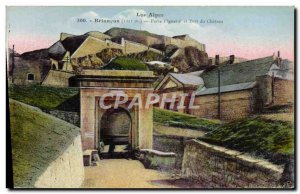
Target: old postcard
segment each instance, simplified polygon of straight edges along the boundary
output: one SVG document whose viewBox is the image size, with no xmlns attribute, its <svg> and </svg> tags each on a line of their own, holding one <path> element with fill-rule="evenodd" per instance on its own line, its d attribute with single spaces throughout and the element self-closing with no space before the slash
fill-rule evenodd
<svg viewBox="0 0 300 194">
<path fill-rule="evenodd" d="M 295 189 L 295 130 L 294 113 L 295 109 L 294 40 L 294 7 L 173 7 L 154 7 L 38 6 L 7 6 L 6 13 L 7 107 L 7 135 L 8 156 L 7 163 L 8 175 L 13 176 L 8 188 L 25 188 L 130 189 Z"/>
</svg>

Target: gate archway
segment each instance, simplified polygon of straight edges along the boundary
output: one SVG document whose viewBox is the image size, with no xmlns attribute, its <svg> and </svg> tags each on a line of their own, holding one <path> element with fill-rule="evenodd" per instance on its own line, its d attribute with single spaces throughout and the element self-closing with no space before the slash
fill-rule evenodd
<svg viewBox="0 0 300 194">
<path fill-rule="evenodd" d="M 103 145 L 102 152 L 103 153 L 110 157 L 112 156 L 121 155 L 127 153 L 131 151 L 132 133 L 132 119 L 130 113 L 124 108 L 120 107 L 116 109 L 113 108 L 109 109 L 102 115 L 101 120 L 101 126 L 99 131 L 100 141 Z"/>
</svg>

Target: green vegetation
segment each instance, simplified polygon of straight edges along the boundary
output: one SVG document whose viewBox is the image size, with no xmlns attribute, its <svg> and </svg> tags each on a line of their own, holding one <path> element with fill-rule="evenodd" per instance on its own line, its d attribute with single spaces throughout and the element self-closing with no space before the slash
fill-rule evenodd
<svg viewBox="0 0 300 194">
<path fill-rule="evenodd" d="M 292 123 L 284 121 L 279 121 L 269 120 L 262 117 L 257 116 L 238 120 L 224 124 L 212 131 L 206 134 L 205 139 L 201 138 L 202 140 L 217 144 L 244 152 L 252 153 L 256 155 L 267 157 L 272 159 L 273 156 L 279 157 L 279 155 L 285 155 L 294 153 L 294 128 Z"/>
<path fill-rule="evenodd" d="M 210 131 L 214 129 L 220 125 L 220 121 L 216 120 L 202 119 L 200 119 L 194 116 L 186 114 L 162 109 L 154 108 L 154 122 L 169 126 L 187 128 L 203 130 Z"/>
<path fill-rule="evenodd" d="M 103 67 L 102 69 L 107 70 L 134 70 L 147 71 L 148 69 L 147 65 L 142 62 L 139 60 L 131 58 L 125 57 L 116 57 L 116 58 L 112 60 L 109 64 Z"/>
<path fill-rule="evenodd" d="M 10 111 L 10 129 L 12 141 L 13 172 L 14 184 L 15 187 L 32 187 L 37 178 L 43 173 L 50 163 L 54 160 L 71 144 L 73 140 L 79 133 L 79 129 L 76 127 L 66 122 L 44 113 L 38 109 L 10 99 L 9 105 Z"/>
<path fill-rule="evenodd" d="M 148 51 L 138 52 L 140 53 L 134 53 L 127 55 L 127 57 L 137 59 L 141 61 L 160 61 L 162 60 L 164 56 L 158 53 L 154 52 L 150 50 L 146 50 Z"/>
<path fill-rule="evenodd" d="M 215 144 L 244 152 L 250 153 L 270 159 L 276 162 L 276 160 L 280 160 L 285 156 L 294 153 L 294 127 L 292 123 L 292 119 L 283 119 L 282 114 L 278 115 L 264 115 L 246 118 L 222 124 L 217 120 L 201 119 L 191 115 L 165 110 L 154 108 L 154 122 L 159 125 L 174 127 L 187 128 L 197 130 L 202 130 L 208 132 L 204 137 L 201 137 L 202 140 Z M 30 86 L 21 86 L 9 85 L 9 97 L 27 104 L 48 110 L 64 108 L 65 107 L 76 107 L 79 111 L 79 103 L 78 89 L 74 88 L 57 88 L 34 85 Z M 10 114 L 12 118 L 18 113 L 27 115 L 21 110 L 16 110 Z M 31 115 L 29 117 L 38 121 L 38 119 Z"/>
<path fill-rule="evenodd" d="M 9 94 L 9 98 L 11 98 L 24 103 L 27 104 L 38 107 L 42 109 L 50 110 L 55 109 L 64 102 L 73 97 L 77 95 L 78 95 L 79 91 L 77 88 L 60 88 L 41 86 L 37 85 L 25 86 L 10 85 L 8 89 Z"/>
<path fill-rule="evenodd" d="M 158 123 L 154 123 L 153 130 L 156 135 L 167 136 L 188 137 L 186 138 L 196 138 L 204 136 L 205 132 L 206 131 L 198 130 L 183 128 L 167 126 Z"/>
</svg>

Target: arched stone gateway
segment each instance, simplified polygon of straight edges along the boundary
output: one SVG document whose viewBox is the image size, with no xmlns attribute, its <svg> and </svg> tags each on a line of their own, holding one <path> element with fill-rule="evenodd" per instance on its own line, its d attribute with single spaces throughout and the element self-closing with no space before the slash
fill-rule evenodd
<svg viewBox="0 0 300 194">
<path fill-rule="evenodd" d="M 103 154 L 109 154 L 110 156 L 114 154 L 114 153 L 118 153 L 131 152 L 132 148 L 131 146 L 132 144 L 131 134 L 132 130 L 132 121 L 131 116 L 128 110 L 126 110 L 126 109 L 121 107 L 116 109 L 112 108 L 108 109 L 103 115 L 101 119 L 101 123 L 99 131 L 99 143 L 100 143 L 99 147 L 103 146 L 101 150 Z M 107 148 L 108 146 L 108 149 L 104 149 Z"/>
<path fill-rule="evenodd" d="M 76 78 L 80 88 L 81 131 L 83 150 L 100 150 L 100 142 L 102 141 L 107 144 L 113 139 L 117 143 L 127 142 L 133 152 L 140 149 L 152 149 L 153 127 L 153 109 L 152 105 L 146 108 L 145 105 L 146 100 L 149 93 L 153 93 L 153 82 L 158 78 L 154 76 L 152 71 L 139 71 L 117 70 L 83 70 Z M 114 107 L 106 109 L 101 106 L 101 100 L 107 93 L 122 94 L 128 96 L 128 101 L 114 110 Z M 105 98 L 105 105 L 113 105 L 116 100 L 114 96 L 109 98 Z M 137 94 L 140 96 L 142 104 L 137 103 L 132 106 L 128 105 L 135 100 L 134 99 Z"/>
</svg>

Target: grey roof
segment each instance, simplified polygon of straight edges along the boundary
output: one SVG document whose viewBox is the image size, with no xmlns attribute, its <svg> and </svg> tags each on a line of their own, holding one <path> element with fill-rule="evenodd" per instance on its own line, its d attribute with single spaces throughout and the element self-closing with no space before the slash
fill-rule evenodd
<svg viewBox="0 0 300 194">
<path fill-rule="evenodd" d="M 68 37 L 62 41 L 62 43 L 65 49 L 70 52 L 70 55 L 72 55 L 81 45 L 86 39 L 89 35 L 81 35 L 77 36 L 74 36 Z"/>
<path fill-rule="evenodd" d="M 198 86 L 199 85 L 203 85 L 204 83 L 202 78 L 198 76 L 186 74 L 184 74 L 170 73 L 170 75 L 176 79 L 178 81 L 185 85 L 194 85 Z"/>
<path fill-rule="evenodd" d="M 278 72 L 275 72 L 275 77 L 278 77 L 284 79 L 290 80 L 294 80 L 294 64 L 293 62 L 286 59 L 283 59 L 282 62 L 282 68 L 276 71 Z"/>
<path fill-rule="evenodd" d="M 31 60 L 47 59 L 49 59 L 48 54 L 48 49 L 38 49 L 40 50 L 36 50 L 27 52 L 21 54 L 20 56 L 22 59 Z"/>
<path fill-rule="evenodd" d="M 274 74 L 274 76 L 281 79 L 290 80 L 294 80 L 294 71 L 292 70 L 285 70 L 280 69 L 276 70 L 273 70 Z M 270 75 L 271 76 L 272 76 L 271 72 Z"/>
<path fill-rule="evenodd" d="M 234 91 L 238 91 L 253 88 L 256 84 L 256 82 L 248 82 L 246 83 L 242 83 L 238 84 L 228 85 L 220 87 L 220 89 L 221 93 L 226 92 Z M 200 90 L 196 92 L 196 95 L 205 95 L 214 94 L 218 93 L 218 87 L 209 88 L 205 88 L 205 87 Z"/>
<path fill-rule="evenodd" d="M 285 69 L 294 70 L 294 63 L 293 62 L 288 60 L 289 59 L 283 59 L 282 62 Z"/>
<path fill-rule="evenodd" d="M 187 73 L 184 73 L 187 75 L 200 76 L 204 71 L 205 70 L 201 70 L 199 71 L 195 71 Z"/>
<path fill-rule="evenodd" d="M 268 57 L 266 57 L 234 64 L 231 64 L 221 65 L 212 69 L 209 69 L 202 73 L 201 77 L 203 78 L 205 85 L 206 88 L 210 88 L 217 87 L 218 85 L 218 69 L 219 67 L 220 71 L 221 86 L 237 84 L 241 83 L 252 82 L 256 81 L 256 77 L 261 75 L 265 75 L 269 73 L 271 67 L 275 62 L 272 55 Z"/>
<path fill-rule="evenodd" d="M 278 78 L 288 80 L 294 80 L 294 74 L 293 63 L 289 62 L 291 64 L 287 64 L 283 62 L 285 61 L 283 59 L 281 67 L 279 67 L 276 65 L 272 65 L 271 70 L 268 74 L 269 76 L 273 76 L 273 75 Z"/>
<path fill-rule="evenodd" d="M 55 43 L 50 47 L 49 47 L 48 51 L 49 53 L 49 57 L 54 58 L 52 59 L 58 60 L 62 59 L 66 52 L 66 50 L 61 42 L 62 41 L 58 41 Z"/>
</svg>

